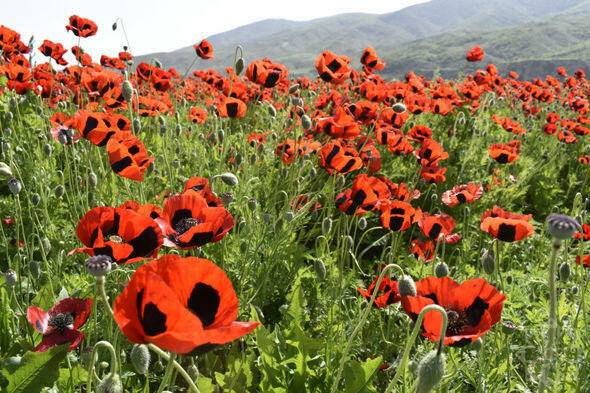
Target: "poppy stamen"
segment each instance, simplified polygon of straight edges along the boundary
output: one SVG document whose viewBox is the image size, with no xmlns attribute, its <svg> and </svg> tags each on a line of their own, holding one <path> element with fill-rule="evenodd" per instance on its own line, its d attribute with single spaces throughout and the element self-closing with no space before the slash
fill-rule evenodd
<svg viewBox="0 0 590 393">
<path fill-rule="evenodd" d="M 50 318 L 49 322 L 49 326 L 53 327 L 53 329 L 59 332 L 63 332 L 67 329 L 73 329 L 74 319 L 71 313 L 59 313 Z"/>
<path fill-rule="evenodd" d="M 191 228 L 201 223 L 200 222 L 199 220 L 191 217 L 189 217 L 181 220 L 176 224 L 174 228 L 178 235 L 181 235 L 186 232 Z"/>
</svg>

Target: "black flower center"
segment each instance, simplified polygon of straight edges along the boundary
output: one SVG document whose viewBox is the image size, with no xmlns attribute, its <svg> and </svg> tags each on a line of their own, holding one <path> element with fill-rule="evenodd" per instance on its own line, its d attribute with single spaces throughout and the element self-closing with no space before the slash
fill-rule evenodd
<svg viewBox="0 0 590 393">
<path fill-rule="evenodd" d="M 180 235 L 186 232 L 191 228 L 199 224 L 199 220 L 196 219 L 191 217 L 187 217 L 182 219 L 178 221 L 174 227 L 174 228 L 178 235 Z"/>
<path fill-rule="evenodd" d="M 447 310 L 448 322 L 447 330 L 445 335 L 450 336 L 459 335 L 468 324 L 468 319 L 466 315 L 462 312 L 458 312 L 454 310 Z"/>
<path fill-rule="evenodd" d="M 50 318 L 49 322 L 49 326 L 50 326 L 55 330 L 59 332 L 63 332 L 67 329 L 72 329 L 74 323 L 74 319 L 71 313 L 58 313 Z"/>
</svg>

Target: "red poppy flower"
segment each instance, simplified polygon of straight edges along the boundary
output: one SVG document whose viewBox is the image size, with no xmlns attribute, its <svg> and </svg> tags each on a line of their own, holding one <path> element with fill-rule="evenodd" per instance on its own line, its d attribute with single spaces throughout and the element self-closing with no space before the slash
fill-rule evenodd
<svg viewBox="0 0 590 393">
<path fill-rule="evenodd" d="M 209 260 L 192 257 L 183 258 L 175 255 L 166 255 L 159 259 L 140 266 L 133 275 L 129 283 L 114 303 L 114 317 L 121 330 L 130 341 L 136 343 L 152 343 L 163 349 L 180 354 L 188 353 L 205 345 L 221 345 L 237 339 L 249 333 L 258 326 L 260 322 L 237 322 L 238 310 L 238 300 L 230 280 L 222 269 Z"/>
<path fill-rule="evenodd" d="M 365 70 L 369 73 L 373 73 L 375 71 L 379 70 L 383 70 L 385 66 L 385 62 L 380 58 L 377 55 L 376 51 L 371 47 L 366 47 L 363 52 L 360 60 L 363 65 Z"/>
<path fill-rule="evenodd" d="M 78 330 L 84 325 L 91 312 L 93 299 L 65 298 L 51 308 L 47 312 L 36 306 L 30 306 L 27 310 L 27 319 L 36 331 L 44 335 L 41 343 L 36 346 L 34 352 L 43 352 L 55 346 L 70 343 L 69 349 L 73 351 L 82 341 L 85 335 Z"/>
<path fill-rule="evenodd" d="M 159 218 L 162 214 L 162 210 L 160 207 L 150 203 L 141 204 L 136 201 L 132 200 L 128 200 L 119 206 L 119 208 L 123 208 L 132 210 L 144 216 L 149 217 L 153 219 Z"/>
<path fill-rule="evenodd" d="M 402 305 L 406 313 L 415 320 L 424 307 L 430 304 L 437 304 L 446 310 L 448 318 L 448 324 L 444 339 L 444 344 L 452 346 L 462 346 L 470 344 L 487 333 L 500 320 L 505 296 L 483 278 L 470 279 L 459 284 L 448 276 L 443 278 L 429 277 L 416 282 L 417 296 L 402 296 Z M 434 342 L 439 342 L 442 322 L 442 317 L 437 311 L 430 311 L 424 316 L 423 325 L 423 336 Z"/>
<path fill-rule="evenodd" d="M 278 144 L 275 150 L 275 154 L 281 157 L 282 161 L 286 164 L 292 164 L 297 156 L 306 156 L 310 154 L 318 151 L 322 146 L 320 142 L 312 140 L 302 139 L 296 141 L 292 139 L 287 139 L 282 143 Z"/>
<path fill-rule="evenodd" d="M 447 244 L 453 244 L 459 241 L 461 237 L 459 234 L 453 233 L 456 225 L 455 220 L 449 215 L 443 213 L 431 215 L 427 213 L 423 213 L 418 222 L 418 225 L 425 236 L 432 240 L 436 241 L 442 235 Z"/>
<path fill-rule="evenodd" d="M 234 222 L 232 215 L 223 207 L 209 207 L 205 198 L 201 196 L 193 194 L 180 194 L 168 198 L 164 203 L 163 216 L 156 220 L 161 227 L 165 237 L 164 244 L 170 247 L 185 249 L 189 249 L 203 246 L 205 244 L 219 241 L 233 228 Z"/>
<path fill-rule="evenodd" d="M 494 205 L 492 209 L 487 210 L 482 214 L 481 218 L 481 222 L 490 217 L 494 218 L 496 217 L 508 219 L 513 219 L 520 220 L 528 222 L 532 219 L 532 214 L 522 214 L 510 212 L 503 209 L 496 205 Z"/>
<path fill-rule="evenodd" d="M 386 183 L 375 177 L 372 177 L 365 174 L 360 174 L 355 179 L 351 188 L 339 194 L 336 198 L 335 205 L 342 212 L 350 215 L 354 214 L 359 215 L 365 214 L 366 212 L 374 209 L 376 205 L 380 200 L 391 198 L 391 192 Z"/>
<path fill-rule="evenodd" d="M 479 46 L 475 46 L 469 50 L 466 54 L 466 60 L 470 62 L 479 62 L 483 60 L 485 55 L 485 53 L 483 49 Z"/>
<path fill-rule="evenodd" d="M 114 137 L 109 140 L 106 146 L 109 158 L 109 162 L 113 171 L 120 176 L 133 180 L 141 182 L 143 180 L 145 172 L 155 159 L 149 156 L 144 144 L 136 136 L 117 133 Z"/>
<path fill-rule="evenodd" d="M 53 59 L 60 65 L 64 66 L 69 63 L 62 57 L 67 51 L 63 46 L 63 45 L 59 43 L 55 43 L 49 40 L 44 40 L 42 44 L 38 48 L 41 53 L 45 56 L 49 57 Z"/>
<path fill-rule="evenodd" d="M 438 164 L 441 160 L 445 160 L 449 157 L 448 153 L 444 151 L 443 147 L 437 142 L 432 139 L 425 139 L 422 144 L 421 147 L 415 154 L 421 166 L 425 167 L 430 166 L 434 166 Z"/>
<path fill-rule="evenodd" d="M 586 268 L 590 268 L 590 255 L 583 255 L 581 256 L 576 256 L 576 263 L 585 267 Z"/>
<path fill-rule="evenodd" d="M 157 256 L 159 250 L 163 243 L 162 231 L 154 220 L 148 216 L 127 208 L 97 207 L 87 212 L 81 219 L 77 227 L 77 238 L 86 246 L 71 251 L 68 255 L 78 252 L 83 252 L 92 256 L 99 255 L 109 256 L 114 261 L 118 263 L 132 263 Z"/>
<path fill-rule="evenodd" d="M 413 208 L 409 203 L 397 200 L 381 200 L 378 204 L 378 208 L 380 212 L 380 218 L 382 226 L 393 231 L 404 231 L 421 218 L 421 210 Z"/>
<path fill-rule="evenodd" d="M 518 219 L 497 217 L 488 217 L 483 220 L 480 226 L 481 230 L 488 233 L 498 240 L 509 242 L 519 241 L 531 236 L 534 232 L 534 228 L 533 225 L 526 221 Z"/>
<path fill-rule="evenodd" d="M 497 162 L 503 164 L 514 162 L 518 159 L 520 151 L 520 140 L 514 140 L 506 144 L 493 144 L 488 148 L 488 152 L 489 156 Z"/>
<path fill-rule="evenodd" d="M 432 135 L 432 130 L 428 127 L 424 125 L 415 125 L 407 134 L 407 138 L 412 141 L 421 143 L 425 141 L 426 140 L 431 139 Z"/>
<path fill-rule="evenodd" d="M 343 107 L 336 107 L 334 116 L 330 117 L 322 117 L 316 119 L 316 128 L 317 132 L 323 132 L 335 138 L 348 139 L 355 139 L 360 133 L 360 127 L 353 116 Z"/>
<path fill-rule="evenodd" d="M 378 308 L 383 308 L 400 301 L 401 297 L 398 290 L 398 285 L 397 281 L 393 280 L 386 276 L 384 276 L 379 286 L 378 293 L 375 298 L 373 305 Z M 379 277 L 377 276 L 365 291 L 361 288 L 356 289 L 361 296 L 370 301 L 373 294 Z"/>
<path fill-rule="evenodd" d="M 197 55 L 198 56 L 202 59 L 208 60 L 209 59 L 213 59 L 214 57 L 214 49 L 211 43 L 205 39 L 204 39 L 199 43 L 194 45 L 193 48 L 194 48 Z"/>
<path fill-rule="evenodd" d="M 453 207 L 460 204 L 468 203 L 472 203 L 480 198 L 483 194 L 483 188 L 481 184 L 469 183 L 464 185 L 460 185 L 453 187 L 454 188 L 443 193 L 441 199 L 444 204 L 450 207 Z"/>
<path fill-rule="evenodd" d="M 319 55 L 316 59 L 315 64 L 316 69 L 319 75 L 322 80 L 336 84 L 340 84 L 350 77 L 351 71 L 349 64 L 351 60 L 345 56 L 339 56 L 328 50 L 326 50 Z"/>
<path fill-rule="evenodd" d="M 445 174 L 448 168 L 438 166 L 437 164 L 432 166 L 422 166 L 420 170 L 420 175 L 423 180 L 429 183 L 440 183 L 445 182 L 446 178 Z"/>
<path fill-rule="evenodd" d="M 358 152 L 354 147 L 348 146 L 339 140 L 335 140 L 326 144 L 320 149 L 319 154 L 320 161 L 319 163 L 321 167 L 325 168 L 330 175 L 337 173 L 344 174 L 360 169 L 363 165 L 362 160 L 359 156 Z"/>
<path fill-rule="evenodd" d="M 209 184 L 209 180 L 207 178 L 197 177 L 191 177 L 186 182 L 182 193 L 191 195 L 192 194 L 201 196 L 205 199 L 209 207 L 214 207 L 223 206 L 222 201 L 213 191 Z"/>
<path fill-rule="evenodd" d="M 410 246 L 410 251 L 416 259 L 421 260 L 428 262 L 434 260 L 435 256 L 435 245 L 433 241 L 429 240 L 424 241 L 417 239 L 413 239 Z"/>
<path fill-rule="evenodd" d="M 589 241 L 590 239 L 590 225 L 588 224 L 582 224 L 582 232 L 576 232 L 574 235 L 574 239 L 577 240 Z"/>
<path fill-rule="evenodd" d="M 288 69 L 282 64 L 273 62 L 271 59 L 266 58 L 261 60 L 256 60 L 250 63 L 246 71 L 246 77 L 251 81 L 266 88 L 273 88 L 288 77 Z"/>
<path fill-rule="evenodd" d="M 207 113 L 206 109 L 200 107 L 194 106 L 190 108 L 188 115 L 188 119 L 192 122 L 198 124 L 203 124 L 206 122 L 207 118 Z"/>
<path fill-rule="evenodd" d="M 241 100 L 236 98 L 222 96 L 218 102 L 216 106 L 220 117 L 238 118 L 242 118 L 245 116 L 247 108 L 245 103 Z"/>
<path fill-rule="evenodd" d="M 95 23 L 89 19 L 83 18 L 76 15 L 69 16 L 69 23 L 66 27 L 66 30 L 71 31 L 76 36 L 84 38 L 92 36 L 96 34 L 98 29 L 96 23 Z"/>
<path fill-rule="evenodd" d="M 105 146 L 112 137 L 119 132 L 123 132 L 131 137 L 132 135 L 129 129 L 123 130 L 117 126 L 118 121 L 113 123 L 109 119 L 108 115 L 98 112 L 94 112 L 86 110 L 79 110 L 72 121 L 74 128 L 79 131 L 82 136 L 97 146 Z M 125 118 L 126 122 L 125 123 L 130 122 Z"/>
</svg>

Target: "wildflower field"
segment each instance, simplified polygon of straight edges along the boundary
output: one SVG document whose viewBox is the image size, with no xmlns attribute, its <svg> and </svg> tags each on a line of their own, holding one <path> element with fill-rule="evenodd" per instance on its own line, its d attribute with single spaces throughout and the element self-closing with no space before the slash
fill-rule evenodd
<svg viewBox="0 0 590 393">
<path fill-rule="evenodd" d="M 46 40 L 27 44 L 7 25 L 0 28 L 0 392 L 331 392 L 590 392 L 589 278 L 590 258 L 589 178 L 590 84 L 583 70 L 556 69 L 555 75 L 528 81 L 485 62 L 484 48 L 472 48 L 456 62 L 479 62 L 481 70 L 451 80 L 408 73 L 404 80 L 386 81 L 378 75 L 385 65 L 373 48 L 360 49 L 356 60 L 325 50 L 310 67 L 310 77 L 292 77 L 285 66 L 270 59 L 247 59 L 247 48 L 236 47 L 235 60 L 223 73 L 206 68 L 216 50 L 205 40 L 195 44 L 194 70 L 165 69 L 158 61 L 136 64 L 126 47 L 117 57 L 102 56 L 99 61 L 84 51 L 84 41 L 106 27 L 74 14 L 65 22 L 73 40 L 67 45 Z M 77 62 L 63 58 L 70 50 Z"/>
</svg>

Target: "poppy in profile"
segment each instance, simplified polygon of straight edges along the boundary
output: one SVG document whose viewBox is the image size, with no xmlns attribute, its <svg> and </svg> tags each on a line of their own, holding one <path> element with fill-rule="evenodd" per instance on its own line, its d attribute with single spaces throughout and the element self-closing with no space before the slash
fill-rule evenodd
<svg viewBox="0 0 590 393">
<path fill-rule="evenodd" d="M 218 242 L 233 228 L 234 222 L 232 215 L 223 207 L 212 207 L 208 206 L 206 199 L 199 195 L 193 194 L 180 194 L 168 198 L 164 203 L 163 213 L 162 217 L 156 220 L 162 229 L 165 237 L 165 245 L 171 247 L 183 249 L 190 249 L 203 246 L 208 243 Z"/>
<path fill-rule="evenodd" d="M 245 103 L 241 100 L 236 98 L 223 96 L 216 105 L 220 117 L 227 118 L 242 118 L 245 116 L 247 108 Z"/>
<path fill-rule="evenodd" d="M 431 139 L 432 135 L 432 130 L 428 127 L 424 125 L 416 125 L 408 132 L 406 136 L 410 140 L 415 142 L 422 143 L 426 140 Z"/>
<path fill-rule="evenodd" d="M 500 164 L 504 164 L 511 163 L 515 161 L 519 158 L 520 148 L 520 140 L 514 140 L 506 144 L 502 144 L 500 143 L 491 145 L 488 149 L 488 153 L 490 157 Z"/>
<path fill-rule="evenodd" d="M 378 292 L 374 300 L 373 306 L 377 308 L 383 308 L 400 301 L 401 297 L 398 290 L 398 282 L 386 276 L 384 276 L 379 286 Z M 356 289 L 362 297 L 369 301 L 373 294 L 379 277 L 377 276 L 366 290 L 359 288 Z"/>
<path fill-rule="evenodd" d="M 588 224 L 582 224 L 582 231 L 580 232 L 576 232 L 574 235 L 574 239 L 576 240 L 589 241 L 590 239 L 590 225 Z"/>
<path fill-rule="evenodd" d="M 435 259 L 435 245 L 433 241 L 429 240 L 423 241 L 419 239 L 413 239 L 410 246 L 410 251 L 416 259 L 421 260 L 425 262 L 429 262 Z"/>
<path fill-rule="evenodd" d="M 460 240 L 460 235 L 453 232 L 456 226 L 455 220 L 449 215 L 443 213 L 431 215 L 427 213 L 423 213 L 418 222 L 418 225 L 424 235 L 430 239 L 435 241 L 442 236 L 447 244 L 454 244 Z"/>
<path fill-rule="evenodd" d="M 449 155 L 448 154 L 439 143 L 432 139 L 427 139 L 423 141 L 421 148 L 415 153 L 421 166 L 425 167 L 428 166 L 433 166 L 437 165 L 440 161 L 448 159 Z"/>
<path fill-rule="evenodd" d="M 49 40 L 44 40 L 42 44 L 38 48 L 41 53 L 45 56 L 52 58 L 54 60 L 60 65 L 64 66 L 69 63 L 62 57 L 67 51 L 63 46 L 63 45 L 59 43 L 55 43 Z"/>
<path fill-rule="evenodd" d="M 418 221 L 421 216 L 421 211 L 418 209 L 414 209 L 409 203 L 397 200 L 383 200 L 378 203 L 378 208 L 380 212 L 380 218 L 382 226 L 393 231 L 405 231 L 413 224 Z"/>
<path fill-rule="evenodd" d="M 363 163 L 357 151 L 354 147 L 348 146 L 339 140 L 335 140 L 324 145 L 320 150 L 318 154 L 320 160 L 319 164 L 331 175 L 336 173 L 345 174 L 362 168 Z"/>
<path fill-rule="evenodd" d="M 375 208 L 376 204 L 381 200 L 390 198 L 391 192 L 386 183 L 375 177 L 372 177 L 365 174 L 360 174 L 355 179 L 351 188 L 339 194 L 336 198 L 335 204 L 340 211 L 350 215 L 361 215 Z"/>
<path fill-rule="evenodd" d="M 162 209 L 160 207 L 150 203 L 142 204 L 136 201 L 132 200 L 128 200 L 119 206 L 119 208 L 129 209 L 134 211 L 144 216 L 150 217 L 155 220 L 157 218 L 161 217 L 162 213 Z"/>
<path fill-rule="evenodd" d="M 214 49 L 211 43 L 205 39 L 203 39 L 203 40 L 193 46 L 198 57 L 202 59 L 208 60 L 214 58 Z"/>
<path fill-rule="evenodd" d="M 480 226 L 481 230 L 488 233 L 496 239 L 506 242 L 510 242 L 519 241 L 531 236 L 534 232 L 534 228 L 533 225 L 526 221 L 520 219 L 497 217 L 490 217 L 483 219 Z"/>
<path fill-rule="evenodd" d="M 110 139 L 118 132 L 124 132 L 130 136 L 132 136 L 131 131 L 123 131 L 115 129 L 115 125 L 109 122 L 106 114 L 100 112 L 96 112 L 85 110 L 79 110 L 74 117 L 73 124 L 83 137 L 98 146 L 105 146 Z"/>
<path fill-rule="evenodd" d="M 420 175 L 423 180 L 429 183 L 440 183 L 445 182 L 446 178 L 445 174 L 448 168 L 441 167 L 437 164 L 429 166 L 422 166 L 420 170 Z"/>
<path fill-rule="evenodd" d="M 145 172 L 154 160 L 154 157 L 149 156 L 144 144 L 136 136 L 124 134 L 122 135 L 118 134 L 109 140 L 106 146 L 107 154 L 108 152 L 110 166 L 115 173 L 123 177 L 139 182 L 143 181 Z"/>
<path fill-rule="evenodd" d="M 351 69 L 349 65 L 350 59 L 345 56 L 339 56 L 328 50 L 326 50 L 319 55 L 316 59 L 315 64 L 316 69 L 321 79 L 327 82 L 337 84 L 341 84 L 349 78 L 351 73 Z"/>
<path fill-rule="evenodd" d="M 480 278 L 471 279 L 459 284 L 447 276 L 442 278 L 430 277 L 420 280 L 416 284 L 417 296 L 403 296 L 401 300 L 404 311 L 415 321 L 423 308 L 431 304 L 437 304 L 446 310 L 448 318 L 448 324 L 444 339 L 444 345 L 455 346 L 465 346 L 475 341 L 487 333 L 500 320 L 504 302 L 506 297 L 484 279 Z M 430 311 L 425 314 L 422 326 L 422 335 L 433 342 L 439 342 L 442 323 L 442 316 L 437 311 Z"/>
<path fill-rule="evenodd" d="M 92 36 L 96 34 L 98 29 L 96 24 L 92 20 L 80 17 L 76 15 L 69 16 L 69 23 L 66 27 L 66 30 L 71 31 L 75 36 L 84 38 Z"/>
<path fill-rule="evenodd" d="M 215 207 L 222 206 L 222 200 L 215 194 L 210 186 L 208 178 L 196 177 L 191 177 L 186 182 L 182 193 L 191 195 L 192 194 L 201 196 L 205 199 L 209 207 Z"/>
<path fill-rule="evenodd" d="M 305 139 L 301 139 L 296 141 L 292 139 L 287 139 L 282 143 L 278 144 L 275 150 L 275 154 L 281 157 L 283 163 L 288 164 L 292 164 L 295 160 L 297 156 L 306 156 L 310 154 L 318 151 L 322 146 L 319 141 Z"/>
<path fill-rule="evenodd" d="M 585 267 L 586 268 L 590 268 L 590 255 L 585 255 L 579 256 L 580 255 L 576 256 L 576 263 Z"/>
<path fill-rule="evenodd" d="M 483 188 L 481 184 L 469 183 L 463 185 L 458 185 L 447 191 L 442 194 L 441 200 L 446 206 L 453 207 L 459 205 L 459 204 L 472 203 L 480 198 L 483 194 Z"/>
<path fill-rule="evenodd" d="M 466 60 L 470 62 L 479 62 L 483 60 L 485 55 L 484 49 L 479 46 L 475 46 L 469 50 L 466 54 Z"/>
<path fill-rule="evenodd" d="M 73 350 L 78 347 L 84 338 L 84 334 L 78 330 L 86 323 L 92 309 L 92 299 L 65 298 L 48 310 L 47 312 L 36 306 L 30 306 L 27 310 L 27 319 L 34 329 L 43 336 L 42 341 L 34 349 L 35 352 L 44 352 L 55 346 L 61 345 L 69 343 L 69 350 Z"/>
<path fill-rule="evenodd" d="M 123 291 L 116 299 L 114 305 L 114 318 L 124 335 L 133 343 L 152 343 L 165 350 L 181 354 L 189 353 L 206 345 L 218 345 L 225 344 L 246 335 L 259 326 L 260 322 L 238 322 L 238 300 L 232 284 L 225 272 L 210 260 L 193 257 L 184 258 L 174 255 L 167 255 L 143 265 L 138 268 Z"/>
<path fill-rule="evenodd" d="M 194 106 L 189 109 L 188 118 L 190 121 L 196 124 L 203 124 L 206 122 L 207 118 L 207 110 L 203 108 L 195 106 Z"/>
<path fill-rule="evenodd" d="M 251 81 L 266 88 L 273 88 L 279 83 L 285 80 L 288 76 L 288 68 L 279 63 L 275 63 L 266 57 L 265 59 L 252 61 L 248 66 L 246 72 L 246 77 Z"/>
<path fill-rule="evenodd" d="M 366 47 L 363 52 L 360 60 L 364 67 L 367 72 L 372 73 L 378 71 L 383 70 L 385 66 L 385 62 L 380 58 L 377 55 L 376 51 L 371 47 Z"/>
<path fill-rule="evenodd" d="M 495 218 L 500 217 L 498 218 L 512 219 L 524 221 L 529 222 L 532 218 L 532 214 L 523 214 L 510 212 L 503 209 L 496 205 L 494 205 L 492 209 L 486 210 L 483 214 L 482 212 L 481 221 L 482 222 L 487 218 Z"/>
<path fill-rule="evenodd" d="M 159 250 L 163 243 L 162 232 L 155 220 L 148 216 L 127 208 L 101 207 L 96 207 L 87 212 L 81 219 L 76 230 L 78 238 L 85 246 L 71 251 L 68 255 L 79 252 L 84 252 L 91 256 L 100 255 L 106 255 L 119 264 L 132 263 L 157 256 Z"/>
<path fill-rule="evenodd" d="M 348 139 L 355 139 L 360 133 L 360 127 L 353 116 L 344 108 L 340 106 L 336 108 L 334 116 L 319 118 L 316 119 L 316 128 L 318 132 L 323 132 L 335 138 Z"/>
</svg>

